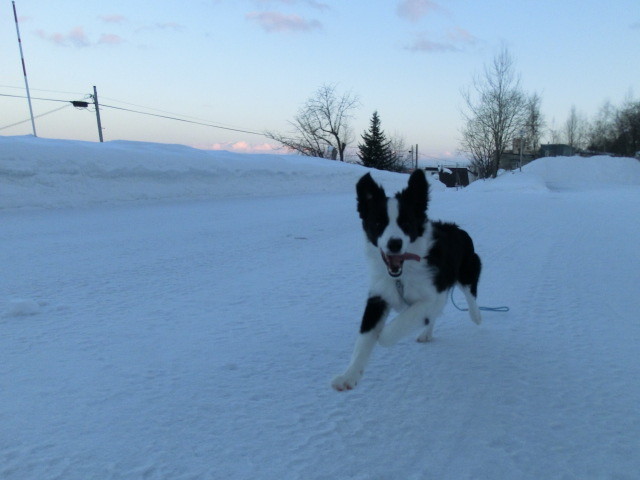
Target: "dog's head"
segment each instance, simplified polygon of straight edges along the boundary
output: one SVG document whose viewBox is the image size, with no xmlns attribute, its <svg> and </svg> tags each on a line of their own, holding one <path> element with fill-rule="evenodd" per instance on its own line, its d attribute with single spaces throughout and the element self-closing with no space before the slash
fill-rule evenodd
<svg viewBox="0 0 640 480">
<path fill-rule="evenodd" d="M 357 199 L 357 207 L 367 239 L 373 245 L 378 248 L 391 276 L 396 277 L 401 276 L 404 260 L 420 260 L 419 256 L 411 252 L 411 245 L 424 234 L 427 217 L 426 211 L 428 203 L 429 187 L 424 172 L 416 169 L 411 175 L 406 188 L 391 198 L 387 197 L 383 188 L 375 182 L 369 173 L 363 176 L 356 185 Z"/>
</svg>

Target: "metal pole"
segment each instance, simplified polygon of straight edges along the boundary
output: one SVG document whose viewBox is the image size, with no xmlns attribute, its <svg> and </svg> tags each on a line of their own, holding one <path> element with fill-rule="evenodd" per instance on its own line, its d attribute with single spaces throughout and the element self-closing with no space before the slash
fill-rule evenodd
<svg viewBox="0 0 640 480">
<path fill-rule="evenodd" d="M 415 147 L 415 168 L 418 169 L 418 144 L 416 144 Z"/>
<path fill-rule="evenodd" d="M 27 77 L 26 69 L 23 52 L 20 34 L 19 29 L 17 13 L 16 12 L 15 1 L 12 1 L 14 16 L 19 47 L 22 65 L 25 84 L 31 121 L 33 133 L 34 136 L 37 137 L 32 107 L 29 87 Z"/>
<path fill-rule="evenodd" d="M 93 86 L 94 93 L 93 96 L 94 104 L 96 112 L 97 121 L 99 137 L 100 142 L 104 142 L 103 137 L 101 122 L 99 108 L 98 98 L 96 86 Z"/>
<path fill-rule="evenodd" d="M 523 144 L 524 130 L 521 129 L 519 133 L 520 133 L 520 143 L 519 162 L 519 170 L 521 173 L 522 169 L 522 162 L 523 148 Z"/>
</svg>

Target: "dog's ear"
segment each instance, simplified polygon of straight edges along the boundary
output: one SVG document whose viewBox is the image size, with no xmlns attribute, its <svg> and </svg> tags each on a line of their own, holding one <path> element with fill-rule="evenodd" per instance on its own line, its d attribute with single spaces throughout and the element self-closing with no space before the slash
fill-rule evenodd
<svg viewBox="0 0 640 480">
<path fill-rule="evenodd" d="M 365 219 L 368 214 L 370 206 L 373 202 L 386 200 L 386 194 L 383 188 L 374 181 L 369 172 L 360 178 L 356 185 L 357 201 L 357 209 L 361 219 Z"/>
<path fill-rule="evenodd" d="M 427 210 L 429 199 L 429 185 L 423 170 L 417 169 L 410 175 L 407 188 L 401 192 L 402 197 L 408 200 L 416 208 L 416 212 L 423 213 Z"/>
</svg>

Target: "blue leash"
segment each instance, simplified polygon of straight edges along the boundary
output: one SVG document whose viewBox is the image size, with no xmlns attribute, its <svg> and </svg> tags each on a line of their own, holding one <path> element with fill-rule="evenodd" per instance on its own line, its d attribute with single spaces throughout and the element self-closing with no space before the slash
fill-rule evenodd
<svg viewBox="0 0 640 480">
<path fill-rule="evenodd" d="M 507 312 L 510 310 L 508 306 L 494 307 L 484 307 L 480 306 L 479 309 L 482 311 L 503 312 Z M 454 300 L 453 295 L 454 288 L 451 288 L 451 294 L 450 292 L 451 300 L 451 301 L 455 308 L 461 311 L 468 311 L 468 308 L 462 308 L 457 305 Z"/>
</svg>

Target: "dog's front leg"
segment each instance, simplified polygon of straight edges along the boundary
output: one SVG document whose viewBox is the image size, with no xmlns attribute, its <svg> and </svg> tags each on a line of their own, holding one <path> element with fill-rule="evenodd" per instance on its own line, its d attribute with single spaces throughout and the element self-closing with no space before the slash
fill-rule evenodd
<svg viewBox="0 0 640 480">
<path fill-rule="evenodd" d="M 403 338 L 420 328 L 426 326 L 428 330 L 419 337 L 425 341 L 430 339 L 435 320 L 442 312 L 446 303 L 447 295 L 440 294 L 435 300 L 420 302 L 415 303 L 401 313 L 394 319 L 385 325 L 379 336 L 379 340 L 380 345 L 387 347 L 395 344 Z"/>
<path fill-rule="evenodd" d="M 332 387 L 338 391 L 350 390 L 354 388 L 361 378 L 372 351 L 378 339 L 379 334 L 384 324 L 384 321 L 389 311 L 389 305 L 380 296 L 373 296 L 368 299 L 366 307 L 363 316 L 359 335 L 356 342 L 350 364 L 344 373 L 335 377 L 332 382 Z"/>
</svg>

